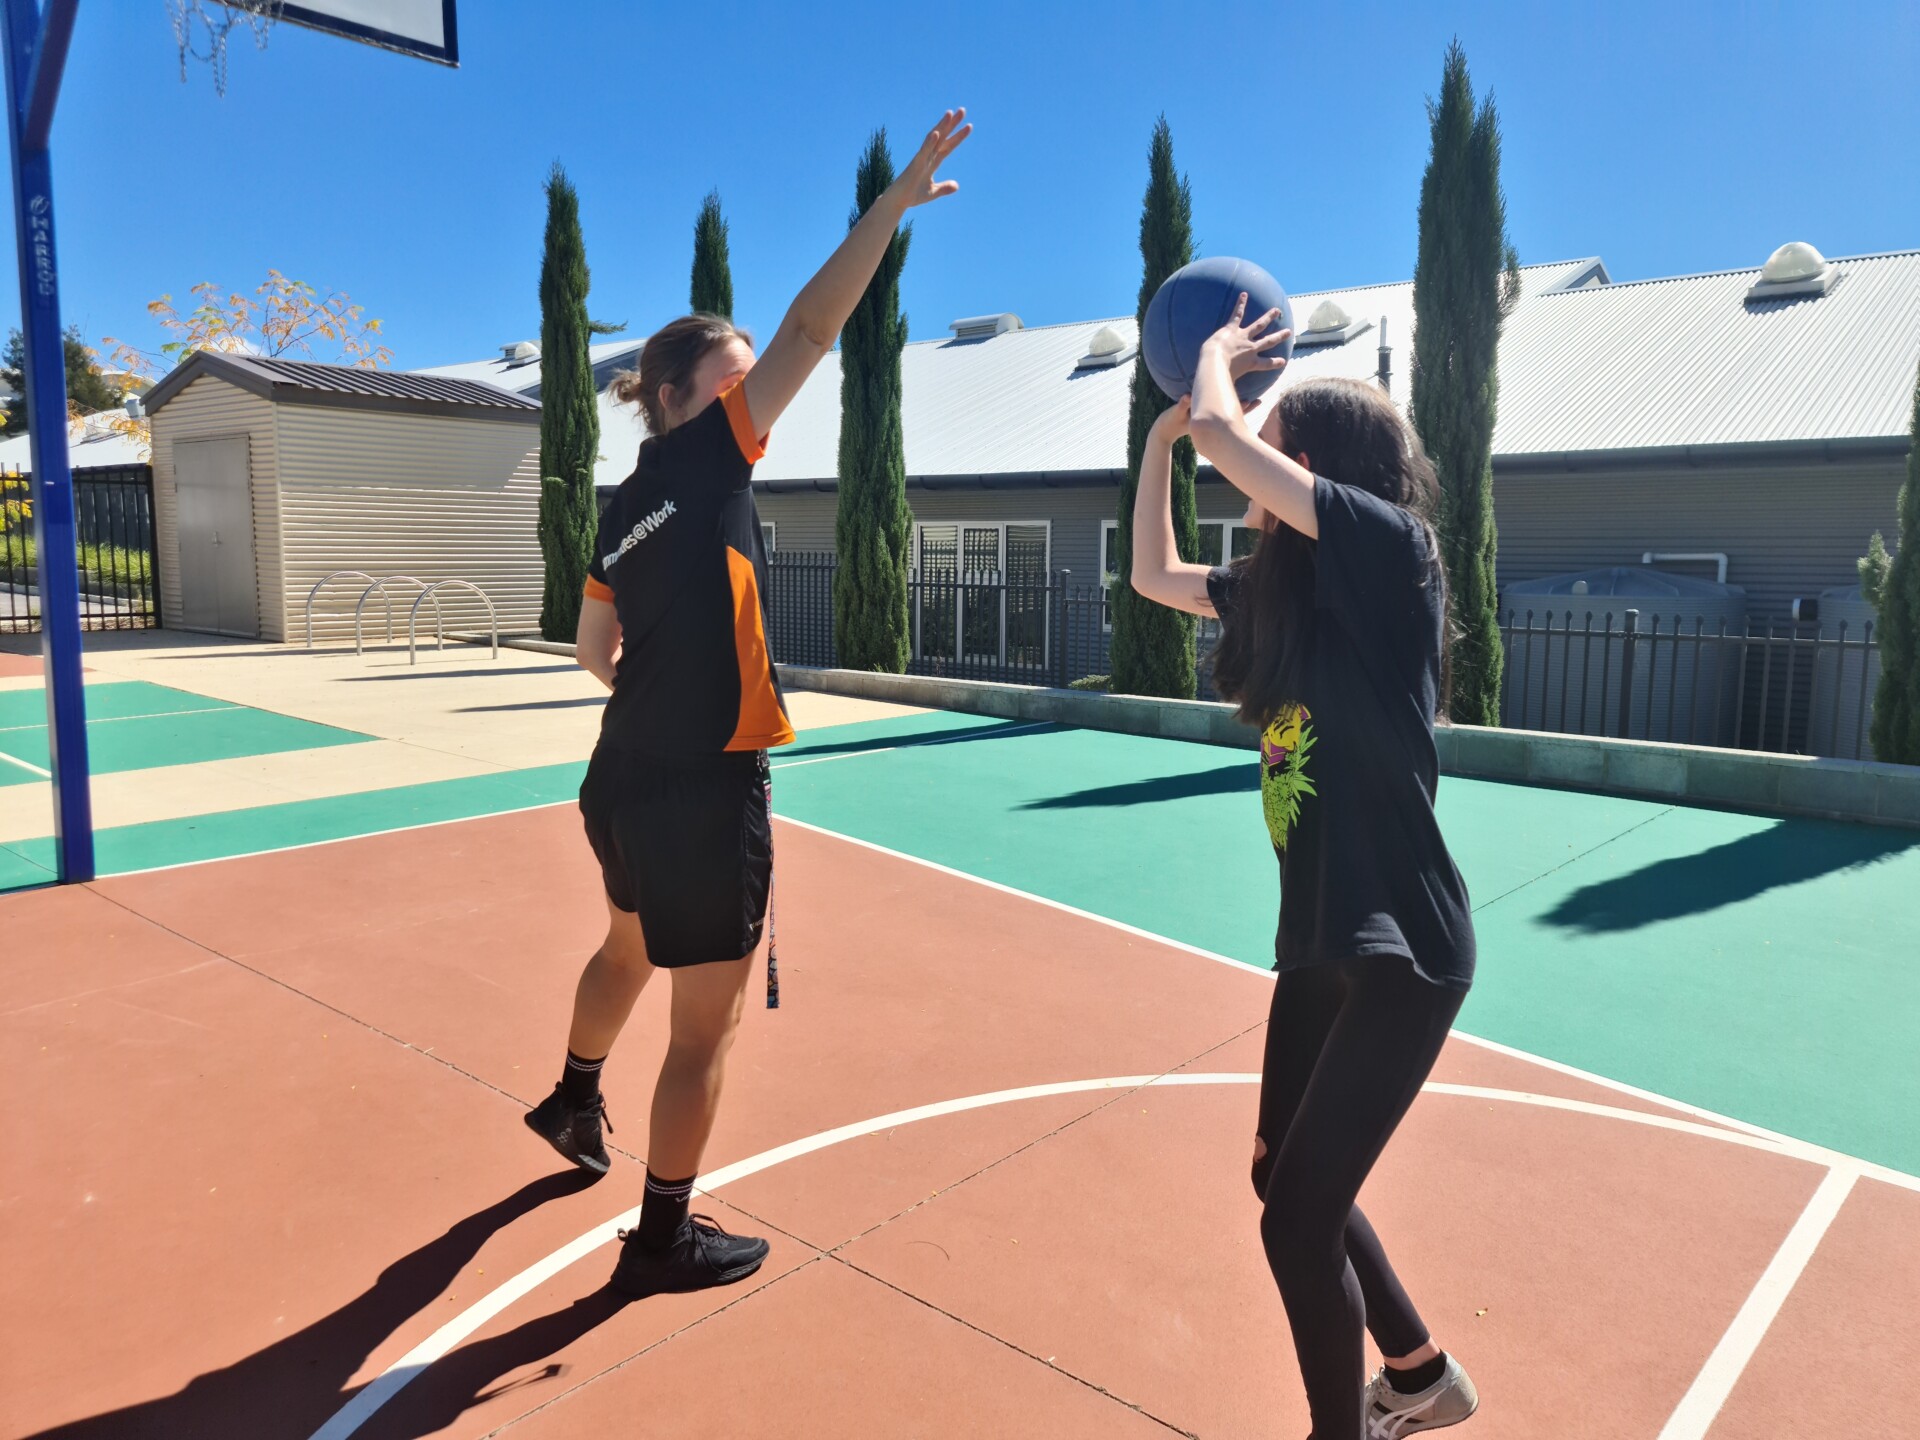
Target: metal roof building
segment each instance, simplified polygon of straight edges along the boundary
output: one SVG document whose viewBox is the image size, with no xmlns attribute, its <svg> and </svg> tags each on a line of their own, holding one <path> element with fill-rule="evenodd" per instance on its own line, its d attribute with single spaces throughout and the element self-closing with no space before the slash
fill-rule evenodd
<svg viewBox="0 0 1920 1440">
<path fill-rule="evenodd" d="M 1595 258 L 1525 268 L 1522 295 L 1503 330 L 1494 465 L 1502 582 L 1666 556 L 1665 567 L 1719 573 L 1747 588 L 1756 618 L 1785 614 L 1795 597 L 1847 582 L 1874 528 L 1892 532 L 1920 356 L 1920 250 L 1829 261 L 1821 290 L 1782 294 L 1755 269 L 1621 284 Z M 909 498 L 918 520 L 944 546 L 997 527 L 1003 564 L 1012 553 L 1007 536 L 1045 525 L 1047 565 L 1093 581 L 1104 572 L 1123 466 L 1133 321 L 1125 318 L 910 344 L 902 357 Z M 838 357 L 825 363 L 781 422 L 755 477 L 778 549 L 831 550 L 833 498 L 833 476 L 838 434 Z M 1302 338 L 1281 386 L 1324 375 L 1376 376 L 1385 325 L 1393 397 L 1404 406 L 1410 393 L 1411 282 L 1293 296 L 1299 329 L 1316 316 L 1343 324 Z M 1204 470 L 1198 496 L 1206 557 L 1232 554 L 1242 500 Z M 1099 331 L 1115 332 L 1129 363 L 1093 370 L 1081 365 Z"/>
<path fill-rule="evenodd" d="M 1892 530 L 1920 351 L 1920 250 L 1824 260 L 1808 247 L 1785 246 L 1819 268 L 1781 280 L 1765 267 L 1643 281 L 1616 281 L 1596 257 L 1523 267 L 1521 297 L 1504 325 L 1494 455 L 1502 582 L 1677 554 L 1709 557 L 1660 563 L 1717 574 L 1723 555 L 1732 582 L 1746 587 L 1756 616 L 1783 613 L 1795 596 L 1854 581 L 1853 564 L 1874 528 Z M 1091 583 L 1103 572 L 1125 455 L 1129 382 L 1137 330 L 1132 316 L 1026 328 L 1010 315 L 956 325 L 952 336 L 909 343 L 901 358 L 909 499 L 922 529 L 935 526 L 937 544 L 1030 557 Z M 831 550 L 841 380 L 837 352 L 820 366 L 780 422 L 756 476 L 763 516 L 778 550 Z M 1409 282 L 1294 294 L 1297 349 L 1281 386 L 1324 375 L 1376 376 L 1384 331 L 1394 399 L 1409 397 L 1414 286 Z M 637 415 L 605 396 L 614 372 L 635 364 L 642 341 L 623 339 L 593 349 L 602 425 L 601 486 L 626 478 L 645 432 Z M 522 342 L 495 359 L 420 373 L 539 393 L 538 349 Z M 1231 554 L 1243 503 L 1205 470 L 1198 490 L 1204 554 Z"/>
<path fill-rule="evenodd" d="M 144 397 L 152 428 L 156 556 L 163 612 L 170 627 L 273 640 L 298 639 L 308 593 L 325 575 L 342 570 L 475 582 L 493 602 L 502 629 L 529 629 L 537 622 L 544 572 L 537 537 L 539 402 L 477 379 L 413 374 L 202 352 L 189 357 Z M 337 639 L 352 636 L 351 620 L 337 617 L 356 590 L 335 591 L 316 618 L 316 632 Z M 479 602 L 445 595 L 446 615 L 464 626 L 485 624 Z"/>
</svg>

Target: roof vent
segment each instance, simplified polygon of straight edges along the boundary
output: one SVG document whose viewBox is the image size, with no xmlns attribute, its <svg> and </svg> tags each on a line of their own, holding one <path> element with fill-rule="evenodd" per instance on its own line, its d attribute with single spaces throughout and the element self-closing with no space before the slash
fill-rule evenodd
<svg viewBox="0 0 1920 1440">
<path fill-rule="evenodd" d="M 1295 348 L 1334 345 L 1339 345 L 1371 328 L 1371 322 L 1354 320 L 1335 300 L 1328 299 L 1322 301 L 1311 313 L 1306 328 L 1295 337 Z"/>
<path fill-rule="evenodd" d="M 1825 294 L 1837 280 L 1837 273 L 1812 244 L 1795 241 L 1781 246 L 1773 252 L 1762 268 L 1760 280 L 1750 287 L 1745 298 L 1750 301 Z"/>
<path fill-rule="evenodd" d="M 1128 341 L 1123 334 L 1111 326 L 1103 326 L 1096 332 L 1089 345 L 1087 353 L 1080 358 L 1075 367 L 1076 371 L 1110 368 L 1117 366 L 1133 358 L 1138 351 L 1138 345 Z"/>
<path fill-rule="evenodd" d="M 539 361 L 541 352 L 537 343 L 528 339 L 501 347 L 503 361 L 512 366 L 522 365 Z"/>
<path fill-rule="evenodd" d="M 950 327 L 956 339 L 969 340 L 989 338 L 1009 331 L 1023 329 L 1023 323 L 1018 315 L 1010 313 L 999 314 L 959 319 L 951 323 Z"/>
</svg>

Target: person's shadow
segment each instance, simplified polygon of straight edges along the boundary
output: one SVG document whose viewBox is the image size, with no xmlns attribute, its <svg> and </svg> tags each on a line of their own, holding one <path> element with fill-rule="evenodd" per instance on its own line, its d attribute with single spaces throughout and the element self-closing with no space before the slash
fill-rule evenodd
<svg viewBox="0 0 1920 1440">
<path fill-rule="evenodd" d="M 351 1380 L 381 1343 L 443 1293 L 491 1236 L 551 1200 L 575 1193 L 591 1183 L 591 1177 L 572 1171 L 543 1177 L 450 1227 L 443 1235 L 389 1265 L 368 1289 L 331 1314 L 225 1367 L 199 1375 L 172 1394 L 42 1430 L 27 1440 L 179 1440 L 185 1437 L 307 1437 L 358 1392 Z M 393 1433 L 396 1418 L 409 1436 L 441 1429 L 467 1408 L 508 1388 L 557 1378 L 564 1368 L 554 1364 L 505 1388 L 492 1386 L 499 1377 L 549 1356 L 617 1313 L 626 1301 L 605 1287 L 552 1314 L 455 1351 L 434 1365 L 432 1382 L 407 1387 L 382 1414 L 382 1433 Z"/>
<path fill-rule="evenodd" d="M 1839 872 L 1868 868 L 1920 845 L 1920 835 L 1893 829 L 1790 818 L 1717 846 L 1651 862 L 1635 871 L 1590 883 L 1566 895 L 1543 919 L 1547 924 L 1579 933 L 1598 934 L 1621 932 L 1704 913 Z"/>
</svg>

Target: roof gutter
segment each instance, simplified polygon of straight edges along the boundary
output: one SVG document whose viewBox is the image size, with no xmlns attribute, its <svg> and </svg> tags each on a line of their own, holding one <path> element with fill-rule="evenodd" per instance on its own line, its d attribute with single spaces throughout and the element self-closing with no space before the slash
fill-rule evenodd
<svg viewBox="0 0 1920 1440">
<path fill-rule="evenodd" d="M 1124 470 L 1103 469 L 1095 470 L 1023 472 L 947 475 L 909 475 L 905 482 L 908 489 L 930 491 L 1118 488 L 1126 476 Z M 838 491 L 837 477 L 754 480 L 754 489 L 761 494 L 782 494 Z"/>
<path fill-rule="evenodd" d="M 1515 454 L 1495 452 L 1491 462 L 1496 473 L 1576 473 L 1666 465 L 1687 468 L 1766 465 L 1785 466 L 1810 463 L 1836 463 L 1880 457 L 1904 458 L 1912 445 L 1908 434 L 1886 436 L 1612 449 Z"/>
</svg>

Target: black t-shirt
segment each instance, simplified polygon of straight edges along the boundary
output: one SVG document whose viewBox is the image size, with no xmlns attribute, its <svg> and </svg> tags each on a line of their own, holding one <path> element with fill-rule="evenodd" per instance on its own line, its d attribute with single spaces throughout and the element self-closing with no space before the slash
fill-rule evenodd
<svg viewBox="0 0 1920 1440">
<path fill-rule="evenodd" d="M 1277 966 L 1284 969 L 1374 954 L 1404 954 L 1427 980 L 1464 989 L 1473 979 L 1475 942 L 1466 887 L 1446 848 L 1433 808 L 1439 770 L 1432 723 L 1440 683 L 1444 620 L 1442 597 L 1423 528 L 1408 513 L 1362 490 L 1316 478 L 1315 605 L 1303 691 L 1268 727 L 1261 742 L 1263 812 L 1282 867 L 1282 896 L 1276 947 Z M 1234 625 L 1237 572 L 1224 566 L 1209 573 L 1208 592 L 1225 625 Z"/>
<path fill-rule="evenodd" d="M 743 388 L 738 383 L 694 418 L 642 443 L 636 471 L 624 481 L 602 517 L 585 593 L 615 605 L 622 632 L 622 649 L 601 730 L 601 745 L 658 756 L 690 756 L 762 750 L 794 741 L 766 642 L 766 555 L 751 486 L 752 467 L 764 451 L 748 415 Z"/>
</svg>

